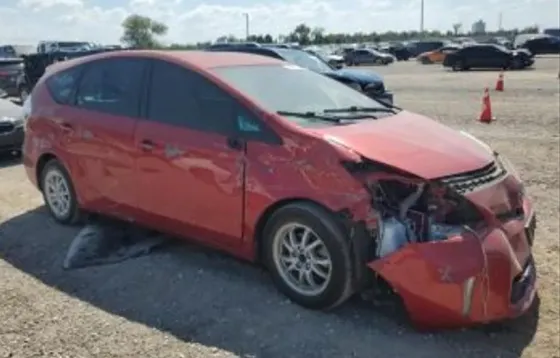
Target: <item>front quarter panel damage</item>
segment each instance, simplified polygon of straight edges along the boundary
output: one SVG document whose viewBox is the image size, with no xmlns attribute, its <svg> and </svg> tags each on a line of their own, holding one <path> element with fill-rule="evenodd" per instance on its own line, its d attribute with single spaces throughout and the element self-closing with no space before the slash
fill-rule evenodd
<svg viewBox="0 0 560 358">
<path fill-rule="evenodd" d="M 445 241 L 425 243 L 413 243 L 387 256 L 368 263 L 369 267 L 379 274 L 384 280 L 390 283 L 392 287 L 400 296 L 413 322 L 417 323 L 423 326 L 444 326 L 451 322 L 464 319 L 461 315 L 464 305 L 469 305 L 465 300 L 463 288 L 470 277 L 481 277 L 485 266 L 485 258 L 478 241 L 473 234 L 464 236 L 458 236 Z M 457 266 L 458 261 L 463 264 Z"/>
</svg>

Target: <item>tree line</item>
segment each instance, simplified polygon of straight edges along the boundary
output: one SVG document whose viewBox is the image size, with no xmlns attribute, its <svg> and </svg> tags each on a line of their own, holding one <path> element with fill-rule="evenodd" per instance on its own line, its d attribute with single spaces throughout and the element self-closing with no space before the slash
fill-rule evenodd
<svg viewBox="0 0 560 358">
<path fill-rule="evenodd" d="M 390 41 L 401 41 L 425 38 L 450 38 L 464 36 L 500 36 L 512 38 L 520 34 L 539 33 L 538 25 L 519 29 L 513 29 L 475 34 L 461 31 L 461 24 L 453 24 L 453 29 L 445 32 L 434 30 L 421 32 L 417 31 L 400 31 L 374 32 L 368 33 L 362 32 L 350 34 L 346 33 L 327 33 L 324 28 L 318 27 L 313 28 L 303 23 L 294 28 L 290 33 L 276 37 L 269 34 L 253 34 L 245 38 L 239 38 L 233 35 L 225 35 L 217 38 L 215 42 L 237 42 L 248 41 L 262 43 L 298 43 L 302 45 L 338 44 L 353 43 L 368 43 Z M 202 48 L 212 44 L 209 42 L 201 42 L 194 44 L 183 44 L 175 43 L 165 47 L 158 39 L 169 31 L 167 25 L 144 16 L 134 14 L 127 17 L 122 23 L 123 33 L 120 41 L 129 47 L 146 49 L 155 48 L 188 49 Z"/>
</svg>

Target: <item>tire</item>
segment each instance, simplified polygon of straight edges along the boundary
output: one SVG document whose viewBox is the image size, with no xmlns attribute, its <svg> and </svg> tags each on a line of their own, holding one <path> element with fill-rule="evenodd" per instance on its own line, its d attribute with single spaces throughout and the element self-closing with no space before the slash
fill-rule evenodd
<svg viewBox="0 0 560 358">
<path fill-rule="evenodd" d="M 49 212 L 55 221 L 61 224 L 68 225 L 72 225 L 77 224 L 81 221 L 82 215 L 78 202 L 76 193 L 70 176 L 62 164 L 57 159 L 53 159 L 46 163 L 40 174 L 40 186 L 45 204 Z M 58 193 L 58 199 L 56 194 L 49 195 L 50 192 L 57 193 L 50 181 L 57 181 L 66 188 L 61 192 Z M 57 207 L 56 202 L 60 204 L 63 199 L 59 196 L 67 197 L 65 209 Z"/>
<path fill-rule="evenodd" d="M 431 64 L 432 63 L 430 59 L 426 57 L 422 57 L 421 59 L 421 63 L 425 65 Z"/>
<path fill-rule="evenodd" d="M 521 59 L 517 58 L 514 58 L 511 63 L 510 68 L 514 70 L 518 70 L 522 68 L 523 67 L 523 63 Z"/>
<path fill-rule="evenodd" d="M 462 60 L 457 60 L 453 65 L 452 67 L 453 71 L 463 71 L 465 68 L 463 63 Z"/>
<path fill-rule="evenodd" d="M 262 253 L 264 262 L 271 274 L 273 280 L 278 289 L 295 303 L 310 309 L 331 309 L 343 303 L 352 293 L 352 262 L 347 237 L 335 220 L 331 213 L 317 205 L 309 203 L 296 203 L 287 205 L 277 210 L 268 221 L 264 230 L 263 249 Z M 286 267 L 288 263 L 280 258 L 288 256 L 289 263 L 294 265 L 301 264 L 300 270 L 304 270 L 306 264 L 303 260 L 301 251 L 297 259 L 282 245 L 287 230 L 295 230 L 296 234 L 305 232 L 306 228 L 311 230 L 308 243 L 316 245 L 314 249 L 309 246 L 307 269 L 313 280 L 303 280 L 307 283 L 314 281 L 321 286 L 314 290 L 308 287 L 307 292 L 301 284 L 296 283 L 297 267 L 291 273 Z M 327 265 L 315 264 L 309 264 L 314 258 L 320 259 L 324 262 L 330 261 L 330 270 L 326 269 Z M 327 279 L 323 278 L 313 272 L 327 273 Z M 320 243 L 316 244 L 318 239 Z"/>
</svg>

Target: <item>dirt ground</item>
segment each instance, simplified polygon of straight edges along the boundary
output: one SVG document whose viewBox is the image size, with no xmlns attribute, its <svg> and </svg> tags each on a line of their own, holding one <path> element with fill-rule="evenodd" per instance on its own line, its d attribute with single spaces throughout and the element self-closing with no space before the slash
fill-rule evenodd
<svg viewBox="0 0 560 358">
<path fill-rule="evenodd" d="M 60 227 L 48 219 L 36 190 L 29 184 L 19 163 L 7 160 L 0 163 L 0 357 L 132 357 L 320 357 L 430 357 L 559 357 L 559 100 L 559 57 L 538 58 L 533 70 L 506 73 L 504 93 L 491 92 L 495 123 L 488 125 L 477 123 L 483 88 L 494 85 L 498 73 L 494 71 L 446 72 L 439 66 L 423 66 L 413 61 L 372 69 L 384 75 L 388 87 L 394 91 L 397 105 L 438 119 L 453 127 L 471 132 L 510 158 L 526 181 L 528 192 L 535 198 L 539 219 L 535 250 L 540 282 L 539 298 L 530 314 L 514 321 L 482 328 L 427 334 L 414 331 L 405 320 L 394 315 L 391 310 L 356 299 L 331 313 L 309 311 L 290 303 L 274 289 L 266 274 L 259 269 L 220 254 L 185 244 L 173 246 L 144 257 L 114 265 L 64 272 L 62 264 L 66 250 L 77 229 Z"/>
</svg>

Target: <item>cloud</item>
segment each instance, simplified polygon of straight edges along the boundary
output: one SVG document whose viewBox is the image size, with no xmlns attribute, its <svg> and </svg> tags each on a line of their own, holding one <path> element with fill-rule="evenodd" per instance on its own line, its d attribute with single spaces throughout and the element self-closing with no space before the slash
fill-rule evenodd
<svg viewBox="0 0 560 358">
<path fill-rule="evenodd" d="M 286 34 L 300 23 L 321 27 L 331 32 L 362 32 L 418 29 L 420 22 L 420 0 L 359 0 L 352 2 L 339 0 L 126 0 L 2 0 L 0 15 L 3 30 L 0 34 L 0 43 L 35 43 L 41 40 L 84 40 L 105 43 L 117 43 L 122 33 L 121 24 L 123 19 L 131 13 L 142 14 L 167 24 L 170 29 L 164 40 L 168 42 L 184 43 L 211 40 L 223 35 L 245 36 L 245 12 L 250 16 L 250 33 Z M 453 23 L 460 22 L 466 30 L 473 22 L 481 18 L 488 23 L 487 29 L 497 28 L 499 12 L 503 12 L 503 27 L 522 27 L 537 24 L 547 27 L 560 27 L 558 16 L 560 10 L 558 0 L 517 0 L 515 6 L 504 0 L 472 0 L 468 5 L 446 0 L 427 0 L 425 8 L 425 27 L 429 29 L 450 30 Z"/>
</svg>

